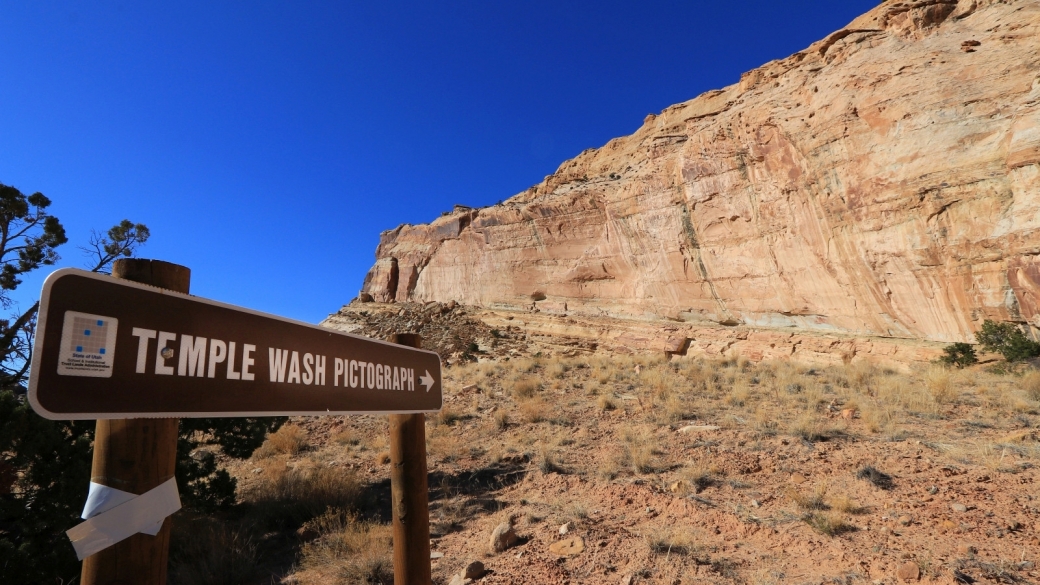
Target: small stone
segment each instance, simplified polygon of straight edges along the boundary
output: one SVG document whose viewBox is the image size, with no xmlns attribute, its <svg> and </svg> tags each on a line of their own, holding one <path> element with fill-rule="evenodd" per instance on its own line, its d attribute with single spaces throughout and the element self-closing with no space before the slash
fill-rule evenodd
<svg viewBox="0 0 1040 585">
<path fill-rule="evenodd" d="M 912 519 L 911 517 L 907 515 L 903 515 L 898 518 L 898 523 L 902 525 L 903 526 L 908 526 L 912 523 Z"/>
<path fill-rule="evenodd" d="M 896 577 L 906 582 L 915 581 L 920 578 L 920 569 L 916 562 L 907 562 L 899 567 L 896 572 Z"/>
<path fill-rule="evenodd" d="M 551 553 L 561 557 L 568 556 L 575 556 L 584 551 L 584 541 L 579 537 L 573 537 L 552 543 L 548 548 Z"/>
<path fill-rule="evenodd" d="M 842 419 L 847 420 L 853 420 L 857 414 L 857 410 L 852 408 L 848 408 L 841 410 L 840 415 Z"/>
<path fill-rule="evenodd" d="M 625 574 L 622 578 L 620 582 L 620 585 L 633 585 L 634 581 L 633 575 L 629 574 Z"/>
<path fill-rule="evenodd" d="M 512 524 L 511 520 L 502 523 L 496 527 L 492 533 L 490 541 L 490 547 L 493 552 L 501 552 L 516 544 L 519 539 Z"/>
<path fill-rule="evenodd" d="M 937 486 L 930 486 L 927 490 L 930 495 L 934 495 L 938 493 L 938 491 L 939 491 Z"/>
<path fill-rule="evenodd" d="M 804 476 L 798 473 L 793 473 L 790 477 L 790 482 L 794 484 L 799 485 L 805 483 L 806 479 Z"/>
<path fill-rule="evenodd" d="M 484 564 L 479 561 L 472 561 L 466 565 L 466 567 L 458 574 L 462 575 L 465 579 L 478 579 L 484 575 L 486 571 Z"/>
<path fill-rule="evenodd" d="M 470 384 L 462 388 L 462 392 L 478 391 L 478 385 L 476 384 Z"/>
<path fill-rule="evenodd" d="M 253 475 L 254 474 L 258 474 L 262 473 L 262 468 L 256 468 L 252 470 Z"/>
<path fill-rule="evenodd" d="M 678 432 L 683 433 L 701 432 L 705 432 L 716 431 L 721 429 L 721 427 L 716 425 L 688 425 L 679 429 Z"/>
<path fill-rule="evenodd" d="M 431 552 L 430 556 L 432 561 L 434 559 L 439 559 L 444 557 L 444 553 L 442 552 Z"/>
<path fill-rule="evenodd" d="M 957 530 L 957 524 L 949 520 L 945 520 L 939 525 L 942 530 L 947 532 Z"/>
<path fill-rule="evenodd" d="M 460 574 L 455 574 L 449 584 L 450 585 L 470 585 L 473 581 L 472 579 L 468 579 L 464 577 Z"/>
<path fill-rule="evenodd" d="M 674 493 L 678 493 L 688 491 L 688 483 L 683 480 L 678 480 L 670 485 L 669 490 Z"/>
<path fill-rule="evenodd" d="M 959 503 L 955 503 L 951 505 L 951 509 L 956 512 L 963 513 L 967 511 L 967 507 L 963 504 Z"/>
<path fill-rule="evenodd" d="M 561 535 L 565 535 L 569 532 L 570 528 L 570 523 L 566 523 L 559 527 L 558 533 Z"/>
<path fill-rule="evenodd" d="M 760 504 L 758 500 L 754 499 L 752 499 L 751 502 L 751 506 L 755 508 L 761 507 L 760 506 Z"/>
</svg>

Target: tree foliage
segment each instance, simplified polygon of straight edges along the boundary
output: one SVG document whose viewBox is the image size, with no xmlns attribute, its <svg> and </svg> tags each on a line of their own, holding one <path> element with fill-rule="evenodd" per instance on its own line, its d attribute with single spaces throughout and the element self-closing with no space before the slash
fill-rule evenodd
<svg viewBox="0 0 1040 585">
<path fill-rule="evenodd" d="M 1040 356 L 1040 343 L 1029 339 L 1023 331 L 1015 324 L 1008 322 L 997 322 L 990 320 L 985 320 L 979 332 L 976 333 L 976 338 L 982 348 L 987 351 L 1001 354 L 1009 362 L 1016 362 Z"/>
<path fill-rule="evenodd" d="M 109 229 L 106 235 L 92 230 L 88 246 L 79 248 L 91 259 L 92 266 L 90 270 L 95 272 L 108 273 L 107 267 L 115 260 L 121 257 L 131 257 L 136 249 L 145 244 L 150 236 L 150 232 L 146 225 L 140 223 L 136 224 L 127 219 L 123 219 L 120 223 Z"/>
<path fill-rule="evenodd" d="M 977 363 L 978 361 L 974 346 L 968 343 L 958 342 L 944 347 L 944 355 L 939 359 L 944 363 L 961 367 L 965 367 Z"/>
<path fill-rule="evenodd" d="M 80 565 L 64 532 L 78 523 L 90 479 L 92 446 L 95 425 L 93 421 L 50 421 L 32 412 L 24 393 L 39 302 L 5 320 L 0 320 L 0 580 L 4 583 L 70 583 L 79 575 Z M 219 466 L 212 449 L 219 448 L 228 456 L 246 458 L 262 443 L 267 432 L 278 427 L 284 419 L 187 419 L 180 422 L 176 476 L 184 505 L 206 510 L 229 506 L 235 501 L 235 479 Z M 46 211 L 52 202 L 40 192 L 27 196 L 15 188 L 0 183 L 0 306 L 10 309 L 13 305 L 9 295 L 21 282 L 21 275 L 59 260 L 56 248 L 68 241 L 60 221 Z M 81 248 L 91 257 L 91 271 L 106 273 L 114 259 L 132 256 L 151 234 L 145 225 L 124 220 L 103 234 L 92 232 L 88 247 Z"/>
</svg>

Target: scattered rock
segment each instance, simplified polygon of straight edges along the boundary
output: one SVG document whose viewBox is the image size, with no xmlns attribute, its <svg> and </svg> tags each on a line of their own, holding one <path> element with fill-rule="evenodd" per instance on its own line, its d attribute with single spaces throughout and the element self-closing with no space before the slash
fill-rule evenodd
<svg viewBox="0 0 1040 585">
<path fill-rule="evenodd" d="M 620 582 L 620 585 L 633 585 L 634 583 L 634 579 L 632 575 L 631 574 L 627 574 L 622 577 L 622 578 Z"/>
<path fill-rule="evenodd" d="M 442 558 L 444 557 L 444 553 L 442 552 L 431 552 L 431 560 L 436 559 Z"/>
<path fill-rule="evenodd" d="M 920 569 L 916 562 L 907 562 L 899 567 L 896 572 L 896 576 L 904 582 L 917 581 L 920 577 Z"/>
<path fill-rule="evenodd" d="M 584 551 L 584 541 L 579 537 L 573 537 L 552 543 L 549 547 L 549 551 L 558 556 L 575 556 Z"/>
<path fill-rule="evenodd" d="M 486 573 L 485 565 L 480 561 L 472 561 L 466 565 L 464 569 L 459 573 L 465 579 L 478 579 Z"/>
<path fill-rule="evenodd" d="M 679 429 L 679 432 L 683 433 L 700 432 L 705 432 L 716 431 L 721 429 L 721 427 L 716 425 L 688 425 Z"/>
<path fill-rule="evenodd" d="M 793 473 L 790 477 L 790 482 L 794 484 L 798 485 L 802 484 L 806 482 L 806 478 L 802 475 L 798 473 Z"/>
<path fill-rule="evenodd" d="M 570 523 L 566 523 L 561 526 L 560 527 L 558 531 L 560 535 L 565 535 L 569 532 L 570 528 Z"/>
<path fill-rule="evenodd" d="M 851 421 L 858 416 L 858 412 L 856 409 L 849 408 L 841 410 L 840 415 L 842 419 Z"/>
<path fill-rule="evenodd" d="M 683 480 L 678 480 L 670 485 L 669 490 L 674 493 L 686 492 L 689 488 L 689 484 Z"/>
<path fill-rule="evenodd" d="M 466 392 L 477 391 L 478 389 L 478 385 L 476 384 L 470 384 L 468 385 L 463 387 L 461 391 L 462 392 Z"/>
<path fill-rule="evenodd" d="M 926 490 L 929 494 L 933 495 L 937 494 L 939 490 L 937 486 L 931 486 Z"/>
<path fill-rule="evenodd" d="M 468 579 L 464 577 L 460 574 L 455 574 L 449 584 L 450 585 L 468 585 L 474 582 L 472 579 Z"/>
<path fill-rule="evenodd" d="M 511 518 L 496 527 L 492 533 L 490 541 L 490 547 L 493 552 L 501 552 L 507 549 L 517 543 L 519 539 L 512 524 L 513 518 Z"/>
<path fill-rule="evenodd" d="M 903 526 L 908 526 L 912 523 L 912 519 L 911 517 L 907 515 L 903 515 L 898 518 L 898 523 Z"/>
<path fill-rule="evenodd" d="M 963 504 L 959 503 L 954 503 L 952 504 L 951 505 L 951 509 L 956 512 L 963 513 L 967 511 L 967 507 Z"/>
</svg>

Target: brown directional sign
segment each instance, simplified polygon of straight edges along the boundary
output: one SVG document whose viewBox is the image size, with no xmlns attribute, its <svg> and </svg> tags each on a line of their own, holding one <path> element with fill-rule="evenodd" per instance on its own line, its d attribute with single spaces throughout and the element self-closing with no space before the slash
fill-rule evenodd
<svg viewBox="0 0 1040 585">
<path fill-rule="evenodd" d="M 440 359 L 435 353 L 356 336 L 158 288 L 73 269 L 62 269 L 51 274 L 44 283 L 31 367 L 29 401 L 36 412 L 50 420 L 161 417 L 220 417 L 370 413 L 413 413 L 438 411 L 442 404 Z"/>
</svg>

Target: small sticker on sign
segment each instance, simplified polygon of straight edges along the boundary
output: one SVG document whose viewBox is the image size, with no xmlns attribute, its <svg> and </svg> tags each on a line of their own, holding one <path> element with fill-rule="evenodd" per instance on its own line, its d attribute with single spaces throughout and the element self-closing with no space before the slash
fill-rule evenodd
<svg viewBox="0 0 1040 585">
<path fill-rule="evenodd" d="M 87 377 L 111 377 L 113 370 L 116 336 L 119 321 L 115 318 L 72 311 L 65 311 L 57 373 L 61 375 Z"/>
</svg>

